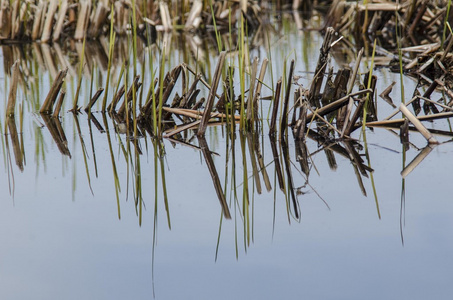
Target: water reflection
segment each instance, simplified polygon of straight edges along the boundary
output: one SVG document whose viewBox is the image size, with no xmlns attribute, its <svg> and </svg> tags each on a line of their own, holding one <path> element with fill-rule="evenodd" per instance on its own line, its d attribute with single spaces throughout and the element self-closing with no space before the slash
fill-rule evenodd
<svg viewBox="0 0 453 300">
<path fill-rule="evenodd" d="M 85 203 L 86 199 L 95 199 L 79 217 L 105 211 L 105 215 L 95 216 L 87 231 L 96 230 L 111 216 L 122 218 L 120 224 L 130 224 L 131 207 L 136 217 L 132 222 L 153 230 L 152 247 L 152 265 L 157 267 L 156 283 L 167 281 L 166 272 L 171 269 L 174 277 L 188 259 L 188 253 L 178 252 L 177 267 L 167 244 L 178 244 L 173 250 L 190 249 L 196 243 L 195 257 L 212 258 L 214 244 L 219 267 L 231 257 L 238 258 L 242 250 L 251 253 L 250 246 L 260 251 L 264 234 L 272 235 L 288 249 L 295 245 L 297 252 L 279 253 L 276 262 L 285 257 L 292 261 L 286 267 L 296 279 L 301 266 L 317 269 L 299 255 L 312 248 L 312 253 L 340 251 L 342 258 L 351 251 L 357 255 L 355 246 L 365 253 L 369 250 L 373 255 L 354 265 L 355 269 L 379 256 L 386 245 L 381 238 L 370 246 L 363 246 L 365 238 L 361 232 L 354 246 L 342 244 L 339 239 L 348 239 L 340 231 L 356 234 L 354 230 L 383 226 L 375 222 L 380 212 L 371 201 L 361 203 L 355 200 L 362 199 L 355 191 L 367 196 L 372 188 L 376 205 L 384 206 L 384 218 L 392 219 L 388 200 L 401 193 L 401 213 L 405 212 L 403 199 L 418 199 L 408 187 L 408 182 L 416 176 L 413 166 L 423 159 L 438 159 L 438 150 L 449 146 L 427 147 L 418 153 L 418 148 L 391 152 L 367 143 L 361 136 L 365 132 L 346 130 L 353 138 L 342 138 L 322 121 L 313 119 L 317 113 L 330 121 L 342 117 L 329 111 L 313 111 L 303 123 L 312 123 L 308 130 L 268 137 L 267 115 L 273 105 L 263 100 L 261 109 L 262 123 L 248 131 L 238 130 L 238 122 L 226 109 L 225 117 L 209 124 L 206 137 L 197 137 L 197 116 L 171 113 L 171 109 L 193 108 L 207 89 L 200 84 L 202 78 L 208 83 L 213 72 L 216 50 L 199 43 L 192 52 L 179 50 L 183 61 L 187 55 L 188 66 L 196 70 L 193 74 L 176 60 L 180 58 L 171 51 L 165 54 L 163 80 L 169 74 L 168 81 L 154 81 L 149 72 L 159 73 L 158 67 L 148 60 L 156 52 L 168 49 L 155 44 L 138 55 L 140 63 L 146 66 L 138 79 L 127 66 L 130 47 L 120 41 L 114 51 L 123 51 L 113 68 L 124 68 L 124 75 L 113 72 L 109 98 L 124 97 L 128 103 L 141 93 L 143 100 L 152 99 L 152 95 L 169 92 L 166 98 L 181 101 L 163 111 L 162 131 L 169 136 L 163 139 L 156 138 L 157 129 L 152 119 L 143 118 L 137 126 L 132 125 L 127 104 L 115 114 L 115 108 L 100 114 L 99 103 L 86 113 L 62 113 L 60 118 L 43 114 L 34 116 L 44 127 L 34 126 L 32 113 L 38 111 L 50 85 L 42 83 L 47 76 L 54 79 L 60 68 L 68 67 L 67 96 L 74 97 L 79 66 L 68 62 L 81 60 L 81 44 L 74 44 L 76 52 L 67 51 L 64 61 L 55 49 L 28 50 L 24 47 L 13 47 L 21 58 L 22 90 L 20 98 L 26 109 L 22 117 L 5 118 L 4 155 L 9 158 L 9 170 L 16 168 L 25 173 L 38 169 L 39 162 L 25 164 L 25 158 L 34 152 L 48 153 L 43 161 L 50 165 L 45 172 L 35 176 L 47 181 L 46 186 L 53 185 L 54 177 L 63 182 L 69 178 L 64 175 L 65 158 L 73 161 L 73 183 L 75 204 Z M 80 95 L 84 95 L 86 104 L 92 99 L 91 81 L 95 88 L 105 86 L 105 74 L 102 60 L 108 59 L 106 47 L 93 47 L 83 67 L 85 77 L 91 85 L 82 85 Z M 376 130 L 367 134 L 390 149 L 400 149 L 399 136 L 386 137 Z M 414 162 L 403 169 L 402 187 L 394 188 L 395 178 L 391 173 L 401 167 L 401 155 Z M 270 63 L 274 73 L 266 76 L 265 82 L 282 75 L 284 61 Z M 16 176 L 16 200 L 25 201 L 22 188 L 28 178 Z M 116 226 L 109 246 L 102 250 L 103 254 L 120 243 L 113 237 L 120 232 L 132 240 L 133 230 L 125 234 Z M 281 229 L 287 222 L 304 224 L 290 227 L 301 235 L 288 237 Z M 330 211 L 330 217 L 343 210 L 348 210 L 348 214 L 337 215 L 336 223 L 325 225 L 330 219 L 317 210 Z M 282 87 L 294 100 L 304 97 L 292 97 L 295 87 L 287 84 L 294 78 L 290 75 Z M 157 103 L 143 101 L 143 107 L 149 106 L 145 116 L 152 115 Z M 303 77 L 301 62 L 296 60 L 294 74 Z M 303 106 L 294 107 L 291 100 L 287 105 L 296 117 Z M 204 230 L 211 232 L 205 240 L 199 241 L 196 234 Z M 422 149 L 424 144 L 414 135 L 410 140 Z M 35 196 L 43 204 L 46 194 L 39 190 Z M 264 87 L 263 95 L 275 96 L 271 87 Z M 203 263 L 190 263 L 191 275 L 194 268 L 203 267 Z M 24 60 L 25 53 L 43 63 Z M 363 95 L 357 95 L 356 108 L 363 103 Z M 353 110 L 349 116 L 352 121 L 361 118 Z M 392 236 L 396 229 L 389 226 L 386 236 Z M 418 170 L 427 170 L 428 163 L 417 165 Z M 63 161 L 61 173 L 56 164 L 60 157 Z M 171 242 L 171 235 L 181 239 L 182 243 Z M 139 238 L 151 238 L 149 230 Z M 16 163 L 15 167 L 11 163 L 10 148 Z M 40 132 L 33 135 L 27 131 L 31 128 Z M 307 69 L 314 69 L 314 64 L 309 61 Z M 123 250 L 117 257 L 129 256 Z M 288 55 L 272 53 L 274 58 Z M 259 48 L 261 54 L 272 50 Z M 206 56 L 202 59 L 196 59 L 201 52 Z M 103 51 L 103 55 L 96 55 L 93 51 Z M 179 77 L 173 72 L 178 65 Z M 272 231 L 266 231 L 271 220 Z M 106 208 L 113 202 L 114 210 Z M 374 188 L 373 174 L 378 183 Z M 65 112 L 72 104 L 62 107 Z M 337 126 L 338 131 L 349 127 Z M 379 275 L 385 274 L 387 270 L 380 270 Z M 301 78 L 308 85 L 309 78 Z M 318 43 L 311 48 L 320 49 Z M 219 218 L 219 228 L 214 222 Z M 186 230 L 178 235 L 184 225 Z M 259 265 L 268 266 L 260 260 Z M 56 185 L 54 193 L 60 191 Z"/>
</svg>

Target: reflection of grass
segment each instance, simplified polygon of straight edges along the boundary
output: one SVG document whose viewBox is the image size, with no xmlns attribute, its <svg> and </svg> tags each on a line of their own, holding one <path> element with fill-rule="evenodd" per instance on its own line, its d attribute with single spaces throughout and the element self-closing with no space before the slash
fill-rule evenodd
<svg viewBox="0 0 453 300">
<path fill-rule="evenodd" d="M 400 235 L 402 244 L 404 245 L 403 226 L 404 228 L 405 218 L 405 198 L 406 192 L 405 194 L 406 188 L 406 182 L 404 177 L 402 177 L 401 184 L 401 196 L 400 217 Z M 403 148 L 402 153 L 402 170 L 405 168 L 406 164 L 406 152 L 407 150 L 405 144 L 401 147 Z"/>
<path fill-rule="evenodd" d="M 374 179 L 374 172 L 370 172 L 370 178 L 372 186 L 374 198 L 375 198 L 376 208 L 379 219 L 381 219 L 381 217 L 378 199 L 377 192 Z M 368 165 L 371 169 L 371 162 L 369 153 L 367 140 L 366 135 L 366 131 L 364 131 L 362 132 L 363 136 L 363 140 L 365 151 L 365 155 L 367 159 L 368 163 Z"/>
<path fill-rule="evenodd" d="M 152 51 L 148 51 L 146 64 L 142 64 L 141 77 L 145 83 L 145 74 L 149 74 L 146 100 L 152 100 L 152 109 L 149 116 L 151 132 L 155 135 L 151 137 L 154 166 L 154 189 L 147 195 L 143 180 L 145 169 L 139 149 L 141 141 L 148 142 L 147 137 L 143 138 L 139 135 L 140 126 L 137 122 L 136 112 L 142 107 L 137 107 L 137 100 L 142 100 L 141 96 L 137 97 L 135 91 L 132 92 L 132 121 L 129 125 L 129 112 L 126 111 L 126 137 L 116 133 L 119 153 L 115 155 L 106 115 L 103 116 L 112 167 L 113 181 L 117 204 L 118 218 L 121 219 L 120 197 L 124 183 L 118 175 L 119 162 L 125 162 L 127 172 L 126 179 L 126 200 L 132 193 L 140 226 L 144 217 L 145 199 L 154 197 L 153 261 L 154 259 L 154 249 L 157 239 L 158 203 L 163 200 L 168 226 L 171 230 L 170 208 L 166 185 L 173 188 L 173 183 L 167 183 L 164 142 L 161 137 L 164 125 L 162 121 L 162 110 L 164 103 L 166 61 L 169 65 L 172 52 L 165 54 L 169 45 L 164 44 L 158 61 Z M 246 110 L 245 105 L 248 81 L 248 73 L 256 74 L 256 64 L 252 73 L 247 70 L 249 48 L 246 39 L 246 23 L 241 15 L 237 55 L 231 58 L 230 64 L 234 65 L 233 61 L 238 60 L 239 83 L 233 84 L 233 68 L 224 68 L 224 75 L 227 71 L 230 79 L 229 89 L 240 89 L 240 112 L 241 116 L 240 135 L 240 148 L 235 149 L 235 141 L 237 130 L 231 103 L 227 103 L 225 128 L 227 140 L 225 166 L 225 179 L 219 178 L 224 184 L 222 191 L 228 200 L 226 206 L 234 210 L 234 226 L 235 248 L 237 257 L 243 241 L 245 252 L 253 241 L 254 233 L 254 206 L 259 204 L 255 195 L 262 193 L 262 182 L 264 182 L 267 190 L 272 191 L 266 168 L 272 164 L 264 162 L 266 147 L 260 147 L 260 132 L 254 131 L 254 126 L 250 126 L 250 132 L 244 136 Z M 296 195 L 297 177 L 293 177 L 293 172 L 296 168 L 291 160 L 286 131 L 281 134 L 282 143 L 278 149 L 275 141 L 273 142 L 275 174 L 273 198 L 274 202 L 273 222 L 275 226 L 277 198 L 284 196 L 288 220 L 300 220 L 300 211 L 298 199 L 300 194 Z M 112 80 L 117 79 L 114 96 L 118 91 L 121 83 L 134 89 L 134 85 L 128 84 L 131 75 L 137 75 L 136 68 L 139 58 L 137 43 L 137 29 L 134 24 L 132 41 L 133 45 L 132 51 L 134 72 L 130 75 L 129 60 L 125 59 L 118 77 L 113 74 Z M 115 34 L 111 31 L 108 52 L 108 65 L 103 104 L 103 111 L 105 109 L 114 55 Z M 76 114 L 74 115 L 76 127 L 84 160 L 87 179 L 92 192 L 88 155 Z M 37 154 L 42 154 L 44 162 L 45 148 L 44 139 L 39 129 L 35 135 Z M 76 108 L 81 84 L 84 55 L 84 50 L 81 57 L 76 95 L 74 99 L 74 108 Z M 216 259 L 219 252 L 222 226 L 227 226 L 222 212 L 219 226 L 216 250 Z M 89 125 L 95 172 L 97 176 L 97 167 L 94 141 L 99 145 L 91 130 L 91 122 Z M 373 173 L 371 171 L 371 180 L 379 218 L 380 213 Z M 286 92 L 290 95 L 292 71 L 289 76 L 284 78 Z M 308 160 L 304 157 L 305 161 L 301 165 L 302 173 L 306 174 L 308 184 Z M 365 136 L 364 135 L 365 151 L 369 167 L 371 163 Z M 223 47 L 217 31 L 216 35 L 219 49 Z M 219 134 L 212 130 L 211 138 L 219 139 Z M 32 85 L 34 93 L 39 93 L 39 85 Z M 250 102 L 254 91 L 253 87 L 248 93 Z M 229 36 L 230 48 L 233 48 L 232 36 Z M 308 56 L 304 56 L 303 61 L 308 65 Z M 271 45 L 269 41 L 269 57 L 271 57 Z M 90 84 L 96 84 L 92 75 Z M 187 139 L 189 132 L 185 130 L 184 135 Z M 209 56 L 204 62 L 209 66 Z M 256 76 L 252 75 L 250 80 L 254 82 Z M 285 58 L 284 75 L 287 70 Z M 135 22 L 135 12 L 131 21 Z M 157 76 L 157 86 L 153 85 Z M 270 70 L 274 67 L 271 61 Z M 279 185 L 281 192 L 275 187 Z M 191 56 L 184 52 L 185 57 Z M 90 68 L 93 74 L 95 68 Z M 270 75 L 273 81 L 273 71 Z M 131 55 L 130 48 L 127 55 Z M 281 166 L 279 160 L 283 159 Z M 243 168 L 239 171 L 236 167 Z M 263 119 L 258 120 L 262 124 Z M 306 38 L 311 36 L 305 34 Z"/>
<path fill-rule="evenodd" d="M 121 192 L 121 188 L 119 179 L 116 166 L 116 162 L 115 157 L 113 151 L 110 133 L 107 120 L 106 115 L 107 114 L 103 113 L 103 121 L 106 132 L 108 145 L 109 147 L 109 151 L 112 165 L 112 169 L 114 181 L 114 186 L 117 203 L 118 218 L 121 219 L 121 213 L 119 197 L 119 193 Z"/>
<path fill-rule="evenodd" d="M 164 151 L 163 144 L 158 140 L 156 140 L 156 146 L 158 150 L 158 151 L 153 154 L 157 157 L 158 155 L 161 174 L 161 178 L 162 190 L 164 198 L 164 203 L 167 217 L 167 221 L 169 229 L 171 229 L 170 213 L 168 200 L 165 175 L 164 155 Z"/>
<path fill-rule="evenodd" d="M 88 157 L 85 144 L 79 123 L 78 118 L 76 113 L 74 113 L 74 122 L 76 126 L 77 132 L 78 134 L 81 147 L 84 161 L 85 169 L 88 183 L 91 193 L 94 194 L 92 188 L 91 184 L 91 180 L 89 168 L 88 163 Z"/>
</svg>

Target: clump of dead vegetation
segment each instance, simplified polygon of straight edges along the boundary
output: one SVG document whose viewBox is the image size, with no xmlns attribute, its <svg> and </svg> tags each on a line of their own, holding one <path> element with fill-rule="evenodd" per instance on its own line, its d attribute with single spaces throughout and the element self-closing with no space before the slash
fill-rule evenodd
<svg viewBox="0 0 453 300">
<path fill-rule="evenodd" d="M 453 20 L 453 14 L 450 9 L 451 1 L 447 0 L 430 1 L 422 0 L 389 1 L 385 2 L 379 1 L 356 2 L 341 0 L 334 0 L 326 17 L 326 26 L 331 26 L 343 35 L 348 36 L 353 36 L 359 45 L 368 40 L 378 40 L 377 54 L 388 57 L 387 64 L 399 72 L 401 64 L 404 72 L 419 76 L 430 84 L 433 80 L 445 77 L 448 82 L 453 80 L 449 74 L 453 69 L 453 57 L 451 53 L 453 42 L 450 25 Z"/>
<path fill-rule="evenodd" d="M 98 1 L 82 0 L 63 0 L 59 1 L 47 0 L 8 1 L 2 0 L 0 8 L 0 41 L 4 42 L 19 41 L 40 41 L 45 43 L 66 38 L 72 38 L 79 41 L 85 38 L 95 39 L 101 35 L 108 34 L 112 23 L 117 35 L 124 35 L 135 29 L 139 35 L 160 31 L 182 30 L 189 31 L 216 29 L 228 31 L 232 23 L 233 27 L 242 14 L 250 27 L 255 27 L 261 23 L 263 16 L 261 12 L 262 8 L 255 1 L 204 1 L 200 0 L 182 1 L 102 0 Z"/>
</svg>

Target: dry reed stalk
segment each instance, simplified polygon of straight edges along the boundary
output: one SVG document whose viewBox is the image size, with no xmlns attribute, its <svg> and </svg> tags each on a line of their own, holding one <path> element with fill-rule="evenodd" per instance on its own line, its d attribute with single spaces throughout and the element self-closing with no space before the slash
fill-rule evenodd
<svg viewBox="0 0 453 300">
<path fill-rule="evenodd" d="M 356 61 L 354 66 L 352 75 L 349 80 L 347 88 L 347 94 L 351 93 L 355 83 L 356 77 L 361 60 L 363 55 L 364 50 L 363 46 L 358 53 Z"/>
<path fill-rule="evenodd" d="M 288 76 L 286 89 L 284 101 L 283 106 L 282 118 L 280 124 L 280 135 L 279 137 L 281 141 L 284 137 L 287 131 L 288 124 L 288 116 L 289 100 L 292 82 L 295 63 L 294 58 L 291 62 Z"/>
<path fill-rule="evenodd" d="M 50 40 L 53 27 L 54 17 L 58 7 L 58 1 L 50 1 L 50 3 L 47 12 L 44 24 L 42 31 L 41 40 L 41 42 L 46 43 Z"/>
<path fill-rule="evenodd" d="M 448 111 L 452 111 L 453 109 L 451 106 L 445 105 L 436 101 L 432 100 L 428 98 L 426 98 L 422 96 L 417 96 L 417 98 L 423 100 L 432 104 L 435 105 L 439 106 L 443 108 Z"/>
<path fill-rule="evenodd" d="M 281 76 L 280 79 L 277 81 L 274 96 L 273 102 L 273 106 L 271 118 L 271 122 L 269 128 L 269 133 L 270 135 L 274 135 L 276 131 L 276 125 L 278 110 L 280 98 L 282 81 L 282 80 Z"/>
<path fill-rule="evenodd" d="M 41 35 L 42 23 L 43 18 L 44 20 L 44 16 L 47 6 L 48 1 L 40 1 L 35 11 L 31 37 L 32 40 L 37 40 Z"/>
<path fill-rule="evenodd" d="M 163 135 L 164 138 L 168 138 L 174 135 L 189 129 L 194 128 L 197 126 L 201 123 L 201 120 L 197 120 L 193 122 L 179 126 L 175 129 L 173 129 L 169 131 L 167 131 L 165 135 Z"/>
<path fill-rule="evenodd" d="M 87 0 L 80 0 L 79 7 L 79 13 L 75 32 L 74 37 L 74 39 L 80 41 L 81 39 L 82 41 L 85 36 L 87 29 L 89 21 L 89 17 L 91 12 L 91 1 Z"/>
<path fill-rule="evenodd" d="M 332 41 L 335 31 L 332 27 L 328 27 L 326 31 L 325 37 L 322 45 L 320 51 L 318 62 L 315 71 L 315 75 L 310 86 L 310 89 L 308 98 L 310 105 L 317 106 L 313 104 L 315 104 L 319 94 L 323 80 L 325 71 L 327 64 Z"/>
<path fill-rule="evenodd" d="M 295 130 L 296 136 L 296 140 L 303 141 L 305 136 L 305 131 L 307 119 L 308 102 L 304 101 L 303 100 L 300 110 L 299 119 L 296 123 Z"/>
<path fill-rule="evenodd" d="M 125 8 L 125 4 L 124 4 L 120 1 L 115 1 L 114 3 L 114 7 L 115 13 L 114 11 L 115 18 L 115 22 L 114 26 L 116 31 L 118 35 L 122 35 L 126 33 L 127 31 L 127 19 L 129 14 L 127 8 Z"/>
<path fill-rule="evenodd" d="M 98 2 L 95 13 L 94 13 L 91 21 L 91 25 L 88 31 L 88 35 L 93 38 L 94 38 L 98 37 L 101 33 L 102 27 L 107 18 L 110 11 L 110 8 L 102 2 Z"/>
<path fill-rule="evenodd" d="M 332 99 L 337 99 L 347 95 L 347 84 L 349 80 L 350 73 L 350 69 L 346 68 L 344 69 L 340 69 L 338 72 L 334 83 L 335 87 L 334 98 Z M 338 110 L 337 115 L 337 127 L 339 128 L 343 126 L 345 121 L 346 122 L 347 122 L 346 115 L 351 113 L 347 109 L 347 107 L 343 107 Z M 352 104 L 351 101 L 353 101 L 352 98 L 349 98 L 349 103 L 348 107 L 352 108 Z"/>
<path fill-rule="evenodd" d="M 201 108 L 206 100 L 203 96 L 202 98 L 197 101 L 193 106 L 192 109 L 196 110 Z M 199 91 L 198 89 L 197 91 Z"/>
<path fill-rule="evenodd" d="M 391 114 L 382 120 L 382 121 L 386 121 L 391 119 L 393 117 L 400 112 L 400 110 L 398 107 L 396 110 L 391 113 L 393 114 Z M 419 98 L 416 96 L 413 97 L 413 98 L 405 103 L 406 105 L 407 106 L 412 103 Z"/>
<path fill-rule="evenodd" d="M 345 116 L 344 117 L 343 124 L 340 137 L 343 137 L 345 133 L 345 131 L 348 126 L 350 122 L 350 118 L 352 110 L 354 103 L 354 99 L 351 97 L 350 96 L 346 110 Z"/>
<path fill-rule="evenodd" d="M 254 108 L 254 90 L 255 86 L 257 69 L 258 63 L 258 59 L 257 57 L 252 61 L 251 72 L 249 94 L 249 98 L 247 102 L 246 116 L 247 122 L 251 122 Z"/>
<path fill-rule="evenodd" d="M 420 5 L 419 5 L 417 14 L 414 19 L 411 25 L 408 30 L 408 35 L 412 36 L 415 30 L 426 11 L 427 7 L 427 2 L 425 1 L 421 1 Z M 414 3 L 417 1 L 413 1 Z"/>
<path fill-rule="evenodd" d="M 201 77 L 200 76 L 200 81 L 207 89 L 211 90 L 211 86 Z M 185 64 L 183 66 L 194 75 L 198 76 L 197 75 L 197 73 L 191 68 Z M 219 98 L 221 97 L 217 94 L 214 95 L 218 98 Z"/>
<path fill-rule="evenodd" d="M 318 109 L 317 112 L 318 115 L 323 116 L 332 112 L 345 105 L 348 101 L 350 97 L 353 97 L 369 93 L 373 93 L 371 89 L 365 89 L 354 93 L 352 93 L 329 104 Z M 307 115 L 307 120 L 311 120 L 313 118 L 314 114 L 312 113 Z"/>
<path fill-rule="evenodd" d="M 350 138 L 350 137 L 346 135 L 342 135 L 342 133 L 328 121 L 320 115 L 318 113 L 318 109 L 314 110 L 313 110 L 310 108 L 309 108 L 312 112 L 313 116 L 317 118 L 323 122 L 324 122 L 326 126 L 338 133 L 341 137 Z"/>
<path fill-rule="evenodd" d="M 61 33 L 63 30 L 64 23 L 66 15 L 68 8 L 68 0 L 61 0 L 60 2 L 60 6 L 58 12 L 56 24 L 53 32 L 52 39 L 53 41 L 57 41 L 60 37 Z"/>
<path fill-rule="evenodd" d="M 409 120 L 427 140 L 429 144 L 437 144 L 439 143 L 430 132 L 426 128 L 417 118 L 417 117 L 410 112 L 404 104 L 401 104 L 399 108 L 400 108 L 401 111 Z"/>
<path fill-rule="evenodd" d="M 162 24 L 162 27 L 163 31 L 167 32 L 172 30 L 171 19 L 171 17 L 169 11 L 168 4 L 162 1 L 159 1 L 159 7 Z"/>
<path fill-rule="evenodd" d="M 52 116 L 55 118 L 57 118 L 59 115 L 64 99 L 65 95 L 66 95 L 66 91 L 65 90 L 61 90 L 60 96 L 55 107 L 55 108 L 54 112 Z"/>
<path fill-rule="evenodd" d="M 190 11 L 185 24 L 185 30 L 191 30 L 195 29 L 199 27 L 201 21 L 200 14 L 202 13 L 203 5 L 203 1 L 201 0 L 194 0 Z"/>
<path fill-rule="evenodd" d="M 12 73 L 10 87 L 8 98 L 8 101 L 6 111 L 6 115 L 9 116 L 14 116 L 15 112 L 16 98 L 17 90 L 17 86 L 19 78 L 19 60 L 16 60 L 12 67 Z"/>
<path fill-rule="evenodd" d="M 190 118 L 201 119 L 204 113 L 205 112 L 201 113 L 200 111 L 191 109 L 175 108 L 169 107 L 161 107 L 164 111 L 179 115 L 190 117 Z M 234 118 L 236 120 L 240 120 L 241 117 L 236 115 L 233 116 L 222 113 L 215 112 L 211 112 L 209 119 L 210 118 L 220 118 L 224 119 L 228 117 L 230 118 Z"/>
<path fill-rule="evenodd" d="M 342 134 L 349 136 L 352 132 L 354 128 L 355 124 L 359 118 L 363 113 L 363 109 L 362 111 L 363 105 L 364 105 L 366 100 L 364 99 L 360 99 L 358 104 L 355 110 L 353 115 L 347 125 Z"/>
<path fill-rule="evenodd" d="M 206 105 L 205 109 L 197 134 L 199 136 L 204 136 L 207 126 L 208 121 L 213 107 L 217 88 L 221 77 L 221 73 L 223 66 L 225 58 L 226 52 L 222 51 L 219 56 L 218 61 L 213 77 L 211 88 L 208 96 Z"/>
<path fill-rule="evenodd" d="M 111 112 L 115 111 L 117 103 L 118 103 L 123 95 L 124 95 L 125 91 L 125 87 L 123 84 L 119 90 L 118 90 L 113 99 L 111 103 L 108 105 L 107 109 L 110 113 Z"/>
<path fill-rule="evenodd" d="M 87 106 L 84 110 L 87 114 L 91 113 L 91 109 L 94 105 L 104 90 L 104 88 L 99 88 L 97 92 L 95 94 L 91 99 Z"/>
<path fill-rule="evenodd" d="M 126 110 L 126 106 L 132 101 L 134 92 L 137 93 L 139 88 L 141 85 L 141 83 L 139 83 L 140 75 L 136 75 L 134 79 L 133 83 L 129 89 L 127 94 L 119 110 L 118 111 L 118 115 L 122 116 L 125 114 Z"/>
<path fill-rule="evenodd" d="M 163 107 L 162 106 L 162 110 L 167 112 L 173 114 L 179 115 L 192 118 L 195 119 L 201 119 L 202 117 L 202 113 L 197 110 L 183 109 L 179 108 Z"/>
<path fill-rule="evenodd" d="M 191 102 L 189 101 L 191 97 L 196 90 L 196 87 L 201 77 L 201 75 L 197 75 L 194 81 L 190 87 L 187 93 L 186 92 L 184 96 L 183 94 L 183 98 L 180 103 L 179 107 L 182 108 L 188 108 L 188 104 Z"/>
<path fill-rule="evenodd" d="M 8 8 L 9 8 L 9 1 L 5 0 L 1 0 L 0 3 L 0 7 L 3 9 L 0 9 L 0 38 L 1 40 L 6 39 L 10 37 L 11 27 L 12 22 L 11 21 L 11 14 Z"/>
<path fill-rule="evenodd" d="M 399 126 L 404 123 L 404 119 L 396 119 L 392 120 L 385 120 L 379 121 L 367 122 L 366 125 L 370 127 L 388 127 Z M 432 120 L 449 118 L 453 117 L 453 112 L 442 112 L 444 113 L 440 113 L 429 115 L 415 117 L 420 121 L 432 121 Z"/>
<path fill-rule="evenodd" d="M 40 113 L 45 114 L 49 114 L 52 112 L 52 108 L 59 92 L 63 84 L 65 76 L 66 76 L 68 70 L 67 68 L 64 70 L 60 70 L 54 81 L 48 94 L 42 106 L 41 105 Z"/>
<path fill-rule="evenodd" d="M 13 3 L 13 7 L 11 19 L 12 22 L 11 27 L 11 39 L 15 39 L 19 32 L 20 28 L 20 5 L 21 1 L 16 1 Z"/>
<path fill-rule="evenodd" d="M 424 149 L 423 147 L 422 151 L 401 171 L 401 175 L 404 179 L 405 178 L 418 166 L 435 147 L 435 145 L 428 144 Z"/>
<path fill-rule="evenodd" d="M 262 84 L 266 72 L 268 61 L 268 59 L 264 59 L 261 67 L 260 72 L 256 86 L 256 88 L 253 99 L 249 99 L 253 101 L 253 106 L 252 104 L 253 110 L 253 116 L 252 121 L 254 121 L 255 117 L 256 115 L 257 117 L 258 109 L 258 105 L 261 94 Z"/>
</svg>

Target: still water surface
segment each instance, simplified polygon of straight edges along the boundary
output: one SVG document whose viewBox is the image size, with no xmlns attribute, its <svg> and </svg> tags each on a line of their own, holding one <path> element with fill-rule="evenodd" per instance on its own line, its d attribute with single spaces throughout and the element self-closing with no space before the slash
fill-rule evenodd
<svg viewBox="0 0 453 300">
<path fill-rule="evenodd" d="M 48 91 L 53 74 L 48 65 L 32 60 L 27 62 L 34 72 L 27 88 L 19 89 L 18 96 L 24 109 L 22 137 L 25 156 L 23 172 L 16 164 L 9 135 L 3 135 L 2 146 L 3 171 L 0 176 L 0 299 L 9 299 L 254 299 L 451 299 L 453 267 L 453 204 L 449 180 L 453 167 L 451 143 L 439 145 L 403 181 L 400 172 L 419 152 L 412 147 L 404 157 L 399 137 L 384 129 L 366 130 L 369 159 L 363 158 L 374 170 L 375 198 L 371 179 L 362 177 L 367 196 L 363 195 L 350 160 L 336 154 L 336 168 L 329 167 L 324 152 L 316 152 L 318 144 L 310 139 L 307 144 L 311 157 L 311 170 L 307 180 L 295 158 L 295 142 L 289 137 L 289 150 L 295 187 L 299 187 L 300 219 L 295 218 L 291 202 L 278 187 L 273 153 L 265 124 L 258 140 L 271 187 L 268 192 L 261 178 L 261 194 L 255 182 L 247 138 L 242 146 L 238 132 L 234 151 L 223 127 L 208 128 L 207 135 L 208 148 L 219 155 L 213 156 L 221 184 L 225 189 L 232 220 L 224 218 L 203 154 L 198 150 L 164 140 L 165 154 L 156 158 L 153 141 L 148 137 L 139 139 L 142 154 L 138 155 L 124 134 L 116 134 L 111 118 L 93 113 L 107 132 L 100 132 L 89 122 L 86 113 L 76 117 L 66 112 L 71 106 L 77 80 L 77 65 L 67 81 L 68 94 L 62 121 L 71 157 L 62 154 L 36 111 Z M 270 50 L 267 43 L 251 51 L 251 56 L 272 57 L 273 78 L 268 74 L 265 81 L 272 82 L 282 75 L 287 58 L 296 58 L 296 73 L 307 87 L 315 67 L 322 36 L 315 32 L 299 32 L 283 28 L 283 37 L 272 36 Z M 399 76 L 384 70 L 377 71 L 379 93 L 393 81 L 398 82 L 391 95 L 399 104 Z M 178 47 L 171 52 L 168 63 L 170 67 L 183 62 L 194 65 L 196 60 Z M 244 168 L 249 188 L 249 220 L 243 219 Z M 102 66 L 95 67 L 95 88 L 104 84 Z M 378 98 L 380 118 L 390 114 L 392 108 Z M 421 149 L 427 142 L 415 132 L 410 135 L 411 142 Z M 89 69 L 82 82 L 82 96 L 90 91 Z M 416 86 L 412 79 L 404 78 L 404 86 L 410 95 Z M 210 64 L 199 67 L 212 74 L 217 58 L 210 56 Z M 9 84 L 8 75 L 3 72 L 5 100 Z M 165 177 L 168 206 L 166 211 L 162 173 Z M 119 179 L 117 186 L 113 174 L 112 154 Z M 426 126 L 438 128 L 446 122 L 439 121 Z M 135 198 L 141 189 L 142 200 L 136 207 Z M 363 136 L 358 129 L 354 137 L 363 141 Z M 3 46 L 3 64 L 8 59 Z M 146 48 L 144 57 L 156 48 Z M 144 86 L 149 86 L 150 78 L 144 78 Z M 15 122 L 18 128 L 21 117 L 17 116 Z M 63 68 L 60 61 L 55 68 Z M 262 95 L 271 95 L 267 89 Z"/>
</svg>

